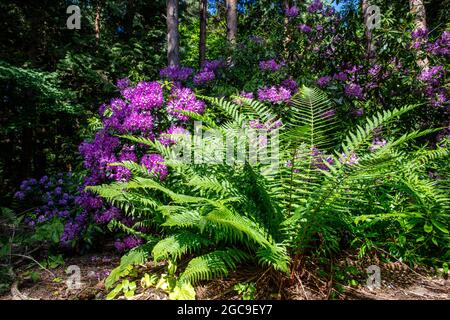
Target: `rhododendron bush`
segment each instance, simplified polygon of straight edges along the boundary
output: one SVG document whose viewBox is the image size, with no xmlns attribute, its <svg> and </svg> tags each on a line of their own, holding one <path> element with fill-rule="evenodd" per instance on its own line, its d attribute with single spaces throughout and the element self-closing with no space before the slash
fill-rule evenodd
<svg viewBox="0 0 450 320">
<path fill-rule="evenodd" d="M 185 111 L 202 114 L 206 106 L 204 102 L 196 98 L 193 90 L 179 84 L 171 85 L 167 83 L 163 84 L 159 82 L 142 82 L 132 85 L 126 79 L 118 81 L 121 97 L 112 99 L 108 105 L 102 105 L 99 110 L 103 125 L 102 129 L 96 133 L 92 141 L 82 143 L 79 148 L 84 160 L 84 166 L 89 171 L 83 186 L 91 186 L 113 181 L 127 181 L 131 176 L 130 170 L 121 166 L 109 166 L 115 162 L 131 161 L 136 162 L 145 167 L 154 178 L 163 181 L 169 173 L 163 157 L 156 153 L 149 153 L 147 146 L 140 144 L 134 144 L 128 141 L 123 141 L 118 135 L 133 135 L 160 141 L 163 144 L 168 146 L 173 143 L 168 135 L 186 131 L 190 118 L 181 112 Z M 130 227 L 134 224 L 133 220 L 124 216 L 120 210 L 87 191 L 83 191 L 81 195 L 80 204 L 87 213 L 92 217 L 94 222 L 100 224 L 105 224 L 113 220 L 117 220 Z M 116 248 L 121 251 L 129 249 L 141 243 L 140 239 L 132 236 L 128 236 L 122 240 L 117 240 L 115 244 Z M 179 80 L 186 80 L 187 69 L 172 69 L 162 70 L 162 74 L 168 73 L 173 78 Z"/>
</svg>

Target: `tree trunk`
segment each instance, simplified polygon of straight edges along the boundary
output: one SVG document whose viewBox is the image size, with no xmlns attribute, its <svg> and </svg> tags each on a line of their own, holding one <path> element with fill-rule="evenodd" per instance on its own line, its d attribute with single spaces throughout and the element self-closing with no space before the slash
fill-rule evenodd
<svg viewBox="0 0 450 320">
<path fill-rule="evenodd" d="M 206 58 L 206 41 L 207 35 L 206 31 L 207 23 L 207 12 L 208 0 L 200 0 L 199 2 L 200 20 L 200 30 L 199 51 L 199 65 L 201 69 L 204 65 L 204 64 Z"/>
<path fill-rule="evenodd" d="M 370 5 L 369 0 L 362 0 L 362 11 L 364 24 L 366 41 L 367 55 L 369 59 L 373 58 L 374 54 L 374 50 L 373 43 L 372 44 L 373 38 L 372 31 L 368 26 L 369 13 L 367 12 Z"/>
<path fill-rule="evenodd" d="M 232 49 L 233 48 L 234 48 L 236 43 L 237 29 L 237 22 L 238 24 L 237 18 L 237 0 L 226 0 L 227 6 L 227 38 L 228 42 Z"/>
<path fill-rule="evenodd" d="M 180 61 L 179 58 L 179 40 L 178 17 L 178 0 L 167 0 L 167 50 L 168 66 L 179 66 Z"/>
<path fill-rule="evenodd" d="M 95 28 L 96 42 L 97 46 L 99 45 L 100 37 L 100 31 L 101 25 L 100 27 L 101 13 L 101 7 L 100 0 L 98 0 L 97 3 L 96 13 L 95 24 Z"/>
<path fill-rule="evenodd" d="M 409 0 L 410 8 L 411 13 L 415 16 L 414 21 L 415 27 L 415 31 L 420 29 L 427 30 L 426 11 L 425 6 L 423 0 Z M 427 57 L 421 58 L 424 54 L 423 50 L 419 50 L 418 53 L 417 63 L 419 67 L 423 69 L 429 67 L 429 62 Z"/>
</svg>

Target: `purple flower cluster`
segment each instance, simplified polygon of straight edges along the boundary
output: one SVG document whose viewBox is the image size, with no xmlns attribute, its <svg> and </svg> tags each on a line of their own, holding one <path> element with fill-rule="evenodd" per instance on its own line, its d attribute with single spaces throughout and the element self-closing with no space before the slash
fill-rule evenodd
<svg viewBox="0 0 450 320">
<path fill-rule="evenodd" d="M 254 99 L 254 94 L 252 92 L 248 92 L 242 91 L 240 94 L 240 96 L 248 99 Z"/>
<path fill-rule="evenodd" d="M 299 15 L 299 9 L 296 5 L 292 6 L 288 8 L 286 8 L 285 13 L 286 16 L 291 18 L 296 17 Z"/>
<path fill-rule="evenodd" d="M 80 234 L 84 229 L 87 223 L 87 215 L 84 211 L 83 213 L 70 220 L 65 224 L 63 233 L 61 236 L 60 240 L 62 245 L 67 246 L 73 241 L 77 239 L 80 235 Z"/>
<path fill-rule="evenodd" d="M 291 97 L 291 91 L 283 87 L 280 87 L 272 86 L 270 87 L 265 87 L 258 89 L 258 99 L 263 102 L 265 101 L 273 103 L 280 103 L 289 101 Z"/>
<path fill-rule="evenodd" d="M 428 35 L 428 30 L 426 29 L 420 28 L 415 30 L 411 33 L 411 35 L 413 40 L 422 39 L 426 38 Z"/>
<path fill-rule="evenodd" d="M 164 163 L 164 159 L 161 155 L 157 154 L 147 154 L 143 156 L 141 160 L 141 164 L 145 167 L 146 167 L 149 172 L 150 173 L 161 180 L 163 180 L 167 178 L 168 173 L 168 169 L 166 165 Z"/>
<path fill-rule="evenodd" d="M 313 29 L 309 26 L 305 24 L 302 24 L 297 27 L 299 31 L 303 32 L 304 33 L 310 33 L 312 30 Z"/>
<path fill-rule="evenodd" d="M 435 42 L 428 42 L 428 30 L 424 29 L 417 29 L 411 33 L 412 38 L 413 42 L 412 44 L 412 48 L 417 49 L 425 49 L 429 54 L 436 55 L 441 55 L 445 56 L 450 54 L 450 31 L 447 30 L 442 33 L 441 36 L 436 39 Z"/>
<path fill-rule="evenodd" d="M 185 81 L 192 75 L 194 71 L 192 68 L 186 67 L 169 66 L 169 67 L 164 68 L 160 71 L 160 75 L 162 78 L 166 78 L 176 82 L 179 81 Z"/>
<path fill-rule="evenodd" d="M 381 66 L 380 64 L 377 64 L 373 65 L 370 69 L 369 67 L 368 74 L 371 75 L 373 77 L 379 76 L 377 75 L 379 74 L 381 70 Z"/>
<path fill-rule="evenodd" d="M 345 72 L 341 71 L 336 73 L 333 76 L 333 78 L 339 81 L 342 81 L 343 82 L 348 80 L 348 76 Z"/>
<path fill-rule="evenodd" d="M 123 97 L 128 100 L 130 105 L 133 109 L 140 110 L 150 110 L 161 107 L 163 105 L 164 101 L 163 91 L 161 85 L 157 82 L 140 82 L 134 87 L 130 87 L 123 90 Z"/>
<path fill-rule="evenodd" d="M 250 144 L 259 146 L 260 148 L 264 147 L 268 145 L 268 134 L 274 130 L 278 129 L 279 128 L 283 125 L 281 120 L 277 120 L 273 119 L 265 123 L 263 123 L 258 120 L 250 120 L 248 124 L 248 128 L 258 130 L 257 137 L 255 135 L 249 142 Z"/>
<path fill-rule="evenodd" d="M 107 223 L 111 221 L 116 219 L 120 219 L 122 216 L 121 210 L 115 207 L 110 207 L 110 208 L 102 212 L 103 211 L 98 211 L 94 216 L 94 221 L 99 224 Z"/>
<path fill-rule="evenodd" d="M 193 80 L 196 85 L 201 85 L 214 80 L 215 78 L 215 74 L 214 72 L 207 69 L 205 69 L 203 70 L 194 76 Z"/>
<path fill-rule="evenodd" d="M 254 99 L 254 94 L 255 93 L 249 92 L 242 91 L 239 95 L 244 98 L 250 99 Z M 235 103 L 239 105 L 242 105 L 243 103 L 242 99 L 238 98 L 236 98 L 232 101 Z"/>
<path fill-rule="evenodd" d="M 117 88 L 122 92 L 129 87 L 130 87 L 131 83 L 131 82 L 128 78 L 125 78 L 117 80 L 116 85 Z"/>
<path fill-rule="evenodd" d="M 132 235 L 127 235 L 129 236 L 126 236 L 121 239 L 117 239 L 114 244 L 115 248 L 120 252 L 123 252 L 134 248 L 142 244 L 143 244 L 143 240 L 140 238 L 136 236 Z"/>
<path fill-rule="evenodd" d="M 265 130 L 268 132 L 270 132 L 279 128 L 283 125 L 282 121 L 273 119 L 274 120 L 264 123 L 263 123 L 258 120 L 250 120 L 249 123 L 249 128 L 254 129 L 258 129 Z"/>
<path fill-rule="evenodd" d="M 324 77 L 320 77 L 317 81 L 318 82 L 316 82 L 319 87 L 323 88 L 327 86 L 328 84 L 332 79 L 330 76 L 322 76 Z"/>
<path fill-rule="evenodd" d="M 285 65 L 284 62 L 278 63 L 273 59 L 269 59 L 271 60 L 263 60 L 259 62 L 259 66 L 260 70 L 265 71 L 277 71 L 279 70 Z"/>
<path fill-rule="evenodd" d="M 112 220 L 116 220 L 130 226 L 134 225 L 134 221 L 124 217 L 120 209 L 110 205 L 88 191 L 84 191 L 84 187 L 115 181 L 128 181 L 131 177 L 131 171 L 123 166 L 111 165 L 114 163 L 128 161 L 139 163 L 148 169 L 149 173 L 157 179 L 162 180 L 166 179 L 168 175 L 168 169 L 162 156 L 158 154 L 147 154 L 149 148 L 142 144 L 137 144 L 124 143 L 117 135 L 129 134 L 136 135 L 153 140 L 157 139 L 163 144 L 169 146 L 176 142 L 174 137 L 170 137 L 171 134 L 187 134 L 181 123 L 190 119 L 176 110 L 182 110 L 201 113 L 205 110 L 205 103 L 197 99 L 193 91 L 178 84 L 173 87 L 168 102 L 164 97 L 163 87 L 157 82 L 141 82 L 133 87 L 127 79 L 120 79 L 117 84 L 122 97 L 112 99 L 109 104 L 100 106 L 99 111 L 104 128 L 97 132 L 92 140 L 83 142 L 78 148 L 84 159 L 84 167 L 89 170 L 75 202 L 90 220 L 98 224 L 106 224 Z M 176 81 L 184 81 L 193 73 L 187 68 L 166 68 L 161 71 L 161 75 Z M 143 240 L 133 237 L 125 237 L 119 246 L 121 250 L 126 250 Z M 73 220 L 67 226 L 64 238 L 69 240 L 80 224 Z M 220 63 L 211 61 L 207 67 L 216 70 L 220 67 Z M 177 124 L 171 122 L 170 116 L 174 117 Z"/>
<path fill-rule="evenodd" d="M 189 116 L 182 114 L 176 110 L 185 111 L 202 114 L 205 109 L 205 104 L 202 100 L 197 99 L 193 91 L 189 88 L 173 87 L 172 92 L 171 98 L 167 105 L 167 113 L 182 121 L 187 121 L 190 119 Z"/>
<path fill-rule="evenodd" d="M 169 146 L 175 144 L 177 139 L 178 138 L 182 135 L 186 135 L 190 132 L 184 128 L 180 126 L 176 125 L 172 125 L 172 126 L 162 133 L 160 137 L 159 138 L 159 142 L 165 146 Z"/>
<path fill-rule="evenodd" d="M 224 64 L 223 60 L 218 59 L 216 60 L 207 60 L 204 62 L 203 69 L 215 72 L 224 66 Z"/>
<path fill-rule="evenodd" d="M 429 83 L 434 84 L 438 84 L 440 79 L 442 78 L 444 71 L 444 70 L 442 66 L 432 66 L 425 69 L 419 74 L 418 79 L 418 80 Z"/>
<path fill-rule="evenodd" d="M 310 13 L 315 13 L 321 11 L 323 8 L 323 4 L 321 0 L 313 0 L 313 2 L 307 7 L 307 11 Z"/>
<path fill-rule="evenodd" d="M 353 115 L 357 117 L 361 117 L 364 113 L 364 108 L 359 108 L 354 110 L 353 111 Z"/>
<path fill-rule="evenodd" d="M 193 81 L 195 85 L 199 86 L 214 80 L 216 79 L 216 73 L 218 69 L 224 66 L 224 64 L 222 60 L 206 60 L 204 63 L 203 67 L 200 71 L 199 73 L 194 76 Z"/>
<path fill-rule="evenodd" d="M 280 85 L 285 88 L 289 90 L 292 93 L 290 94 L 294 94 L 298 92 L 299 87 L 296 81 L 291 78 L 290 78 L 283 80 Z"/>
<path fill-rule="evenodd" d="M 443 87 L 442 82 L 445 72 L 443 66 L 432 66 L 427 68 L 426 68 L 419 74 L 418 78 L 425 86 L 424 93 L 428 96 L 431 106 L 436 107 L 440 107 L 446 104 L 448 100 L 448 91 Z"/>
<path fill-rule="evenodd" d="M 345 94 L 349 97 L 354 97 L 358 99 L 362 99 L 364 98 L 363 89 L 359 84 L 354 83 L 350 83 L 345 86 Z"/>
<path fill-rule="evenodd" d="M 63 235 L 62 233 L 60 240 L 61 245 L 66 245 L 73 240 L 76 240 L 83 231 L 86 224 L 86 214 L 82 207 L 79 206 L 78 199 L 78 180 L 70 173 L 60 173 L 54 176 L 44 176 L 37 180 L 32 178 L 23 181 L 20 186 L 20 190 L 14 196 L 20 200 L 20 207 L 27 212 L 24 222 L 30 227 L 34 228 L 58 218 L 65 225 Z"/>
<path fill-rule="evenodd" d="M 431 43 L 427 45 L 427 50 L 430 54 L 439 55 L 443 55 L 448 56 L 450 53 L 450 31 L 446 30 L 442 34 L 434 43 Z"/>
</svg>

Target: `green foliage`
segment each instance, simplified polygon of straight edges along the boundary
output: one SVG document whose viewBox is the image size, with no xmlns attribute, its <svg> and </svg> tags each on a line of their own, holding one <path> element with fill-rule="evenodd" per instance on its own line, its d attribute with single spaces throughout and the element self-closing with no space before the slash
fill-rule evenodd
<svg viewBox="0 0 450 320">
<path fill-rule="evenodd" d="M 187 265 L 179 275 L 179 283 L 194 283 L 225 275 L 239 263 L 255 261 L 286 273 L 289 269 L 289 252 L 304 252 L 319 240 L 321 253 L 338 252 L 341 234 L 345 231 L 353 235 L 370 238 L 375 234 L 396 255 L 408 258 L 418 249 L 410 245 L 416 241 L 425 242 L 422 253 L 439 260 L 448 248 L 448 219 L 449 201 L 448 192 L 429 178 L 424 170 L 435 161 L 448 158 L 448 148 L 443 146 L 431 151 L 424 148 L 411 150 L 410 142 L 437 130 L 430 129 L 392 135 L 385 145 L 370 151 L 374 130 L 391 124 L 419 106 L 413 105 L 376 113 L 348 133 L 340 144 L 335 134 L 337 128 L 334 119 L 325 116 L 333 105 L 320 90 L 303 87 L 292 101 L 290 111 L 283 116 L 283 125 L 279 130 L 280 136 L 279 165 L 277 170 L 268 171 L 270 164 L 258 163 L 228 164 L 224 163 L 188 164 L 178 162 L 172 149 L 164 149 L 156 142 L 140 140 L 165 155 L 167 164 L 174 169 L 171 178 L 163 183 L 155 181 L 138 165 L 128 162 L 119 164 L 131 170 L 136 176 L 130 181 L 89 188 L 110 201 L 125 204 L 127 212 L 158 224 L 165 236 L 152 248 L 151 255 L 155 261 L 166 260 L 176 261 L 190 257 Z M 276 120 L 275 113 L 261 103 L 242 98 L 243 105 L 237 105 L 222 99 L 204 98 L 219 107 L 222 114 L 228 115 L 228 120 L 218 125 L 205 118 L 204 130 L 216 129 L 226 138 L 250 120 L 257 119 L 264 123 Z M 214 144 L 214 152 L 226 152 Z M 321 162 L 315 150 L 321 150 Z"/>
<path fill-rule="evenodd" d="M 248 283 L 239 283 L 237 284 L 233 287 L 236 292 L 242 297 L 242 300 L 255 300 L 256 290 L 256 284 L 252 282 Z"/>
</svg>

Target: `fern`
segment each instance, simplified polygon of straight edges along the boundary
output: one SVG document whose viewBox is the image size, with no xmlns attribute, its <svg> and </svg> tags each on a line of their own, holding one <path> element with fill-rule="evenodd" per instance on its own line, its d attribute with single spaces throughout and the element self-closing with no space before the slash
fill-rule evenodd
<svg viewBox="0 0 450 320">
<path fill-rule="evenodd" d="M 182 282 L 186 282 L 195 284 L 202 280 L 209 280 L 216 277 L 227 275 L 230 269 L 235 269 L 237 264 L 249 259 L 249 255 L 240 250 L 233 248 L 234 249 L 219 250 L 197 257 L 191 260 L 184 271 L 180 276 L 179 280 Z"/>
<path fill-rule="evenodd" d="M 276 131 L 280 135 L 279 165 L 274 171 L 270 163 L 234 163 L 218 162 L 186 164 L 178 161 L 174 149 L 146 139 L 126 136 L 132 141 L 146 144 L 164 156 L 166 164 L 173 170 L 167 182 L 159 182 L 141 166 L 131 162 L 117 163 L 133 171 L 134 178 L 129 181 L 90 188 L 113 203 L 127 205 L 127 212 L 161 228 L 164 238 L 154 246 L 151 254 L 155 260 L 179 260 L 193 256 L 180 276 L 181 281 L 194 283 L 218 276 L 224 276 L 240 262 L 252 260 L 283 272 L 288 272 L 290 265 L 289 253 L 307 248 L 318 235 L 324 241 L 321 251 L 337 251 L 340 230 L 352 230 L 355 222 L 372 221 L 376 223 L 396 222 L 414 224 L 413 230 L 431 224 L 441 231 L 444 240 L 450 205 L 448 187 L 438 185 L 423 173 L 430 162 L 448 159 L 448 147 L 411 152 L 408 147 L 410 142 L 432 133 L 437 130 L 413 131 L 390 139 L 385 145 L 372 152 L 367 152 L 375 130 L 392 122 L 419 106 L 415 105 L 379 112 L 347 134 L 342 143 L 338 144 L 335 135 L 338 125 L 332 115 L 333 105 L 321 90 L 303 87 L 290 103 L 281 128 Z M 240 97 L 241 106 L 224 99 L 201 97 L 216 106 L 228 117 L 219 124 L 204 116 L 208 121 L 203 128 L 217 130 L 223 139 L 232 138 L 241 143 L 249 143 L 243 138 L 236 137 L 236 130 L 245 128 L 247 122 L 256 119 L 269 124 L 278 119 L 271 109 L 260 102 Z M 213 144 L 211 136 L 205 151 L 195 145 L 192 151 L 221 152 L 226 153 L 226 149 Z M 381 202 L 378 197 L 389 195 L 389 201 Z M 350 157 L 357 157 L 358 161 L 351 163 Z"/>
</svg>

